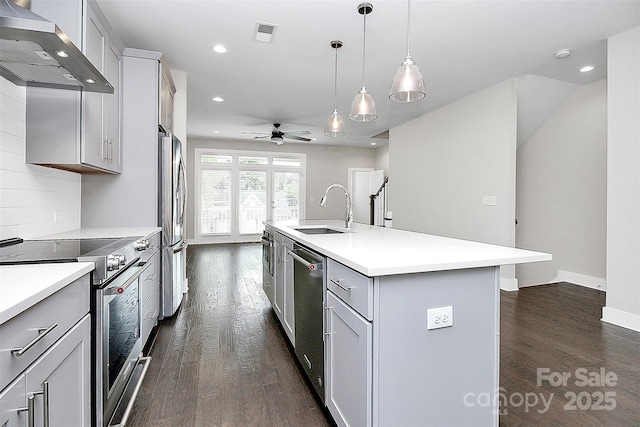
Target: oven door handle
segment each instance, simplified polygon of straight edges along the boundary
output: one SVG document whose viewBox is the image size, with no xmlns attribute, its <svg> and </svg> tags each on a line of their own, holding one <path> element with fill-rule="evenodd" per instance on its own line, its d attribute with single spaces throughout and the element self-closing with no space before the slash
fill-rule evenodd
<svg viewBox="0 0 640 427">
<path fill-rule="evenodd" d="M 107 286 L 103 291 L 103 295 L 106 296 L 122 294 L 126 289 L 128 287 L 139 278 L 140 275 L 150 267 L 152 263 L 146 262 L 139 264 L 141 266 L 134 266 L 129 268 L 133 269 L 137 269 L 138 271 L 133 272 L 131 276 L 122 284 L 117 286 L 115 285 Z"/>
</svg>

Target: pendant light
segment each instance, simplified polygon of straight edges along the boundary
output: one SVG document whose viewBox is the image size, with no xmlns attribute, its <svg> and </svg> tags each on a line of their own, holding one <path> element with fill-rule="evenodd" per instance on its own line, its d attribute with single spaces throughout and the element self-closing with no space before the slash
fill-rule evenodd
<svg viewBox="0 0 640 427">
<path fill-rule="evenodd" d="M 367 90 L 365 84 L 365 58 L 366 36 L 366 15 L 372 12 L 373 6 L 369 3 L 361 3 L 358 7 L 358 12 L 364 16 L 363 49 L 363 70 L 362 74 L 363 80 L 362 87 L 353 100 L 351 111 L 349 117 L 352 120 L 358 122 L 368 122 L 377 118 L 375 104 L 373 99 Z"/>
<path fill-rule="evenodd" d="M 332 114 L 330 115 L 324 130 L 324 135 L 334 137 L 345 136 L 344 124 L 342 116 L 338 113 L 337 106 L 337 81 L 338 59 L 338 49 L 342 47 L 343 43 L 339 40 L 331 41 L 331 47 L 335 49 L 335 61 L 334 84 L 334 108 Z"/>
<path fill-rule="evenodd" d="M 410 24 L 410 0 L 408 0 L 407 29 L 407 55 L 397 72 L 391 86 L 389 94 L 389 99 L 395 102 L 404 103 L 408 103 L 418 101 L 422 99 L 426 96 L 424 81 L 419 69 L 415 64 L 410 54 L 409 44 Z"/>
</svg>

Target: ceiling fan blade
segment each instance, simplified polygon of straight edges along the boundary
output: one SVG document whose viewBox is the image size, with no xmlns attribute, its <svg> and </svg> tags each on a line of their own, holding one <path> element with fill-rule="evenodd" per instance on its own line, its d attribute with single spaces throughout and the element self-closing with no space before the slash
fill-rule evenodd
<svg viewBox="0 0 640 427">
<path fill-rule="evenodd" d="M 237 132 L 241 134 L 256 135 L 270 135 L 270 133 L 266 132 L 254 132 L 242 131 Z"/>
<path fill-rule="evenodd" d="M 283 131 L 284 135 L 307 135 L 311 133 L 310 131 L 306 130 L 297 130 L 295 131 Z"/>
<path fill-rule="evenodd" d="M 309 142 L 311 141 L 311 139 L 294 135 L 286 135 L 286 132 L 285 134 L 285 138 L 296 140 L 304 141 Z"/>
</svg>

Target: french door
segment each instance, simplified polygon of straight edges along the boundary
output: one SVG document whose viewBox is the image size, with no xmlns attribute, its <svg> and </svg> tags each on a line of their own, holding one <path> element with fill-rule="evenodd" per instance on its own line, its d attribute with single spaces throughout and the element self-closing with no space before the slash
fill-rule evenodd
<svg viewBox="0 0 640 427">
<path fill-rule="evenodd" d="M 204 242 L 236 242 L 257 241 L 264 228 L 263 221 L 268 220 L 295 220 L 304 218 L 304 174 L 306 159 L 304 154 L 280 154 L 198 149 L 196 153 L 197 165 L 197 173 L 196 240 Z"/>
</svg>

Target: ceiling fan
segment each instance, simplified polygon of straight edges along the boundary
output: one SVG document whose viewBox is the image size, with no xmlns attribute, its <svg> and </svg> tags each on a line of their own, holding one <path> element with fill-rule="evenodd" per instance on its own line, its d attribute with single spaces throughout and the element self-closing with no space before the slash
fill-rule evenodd
<svg viewBox="0 0 640 427">
<path fill-rule="evenodd" d="M 303 141 L 308 142 L 312 140 L 298 135 L 307 135 L 311 133 L 311 132 L 307 130 L 291 131 L 281 131 L 280 129 L 281 123 L 273 123 L 272 129 L 270 133 L 264 132 L 239 132 L 246 134 L 257 134 L 262 136 L 255 136 L 254 139 L 259 139 L 268 138 L 274 143 L 278 145 L 282 145 L 285 139 L 289 139 Z"/>
</svg>

